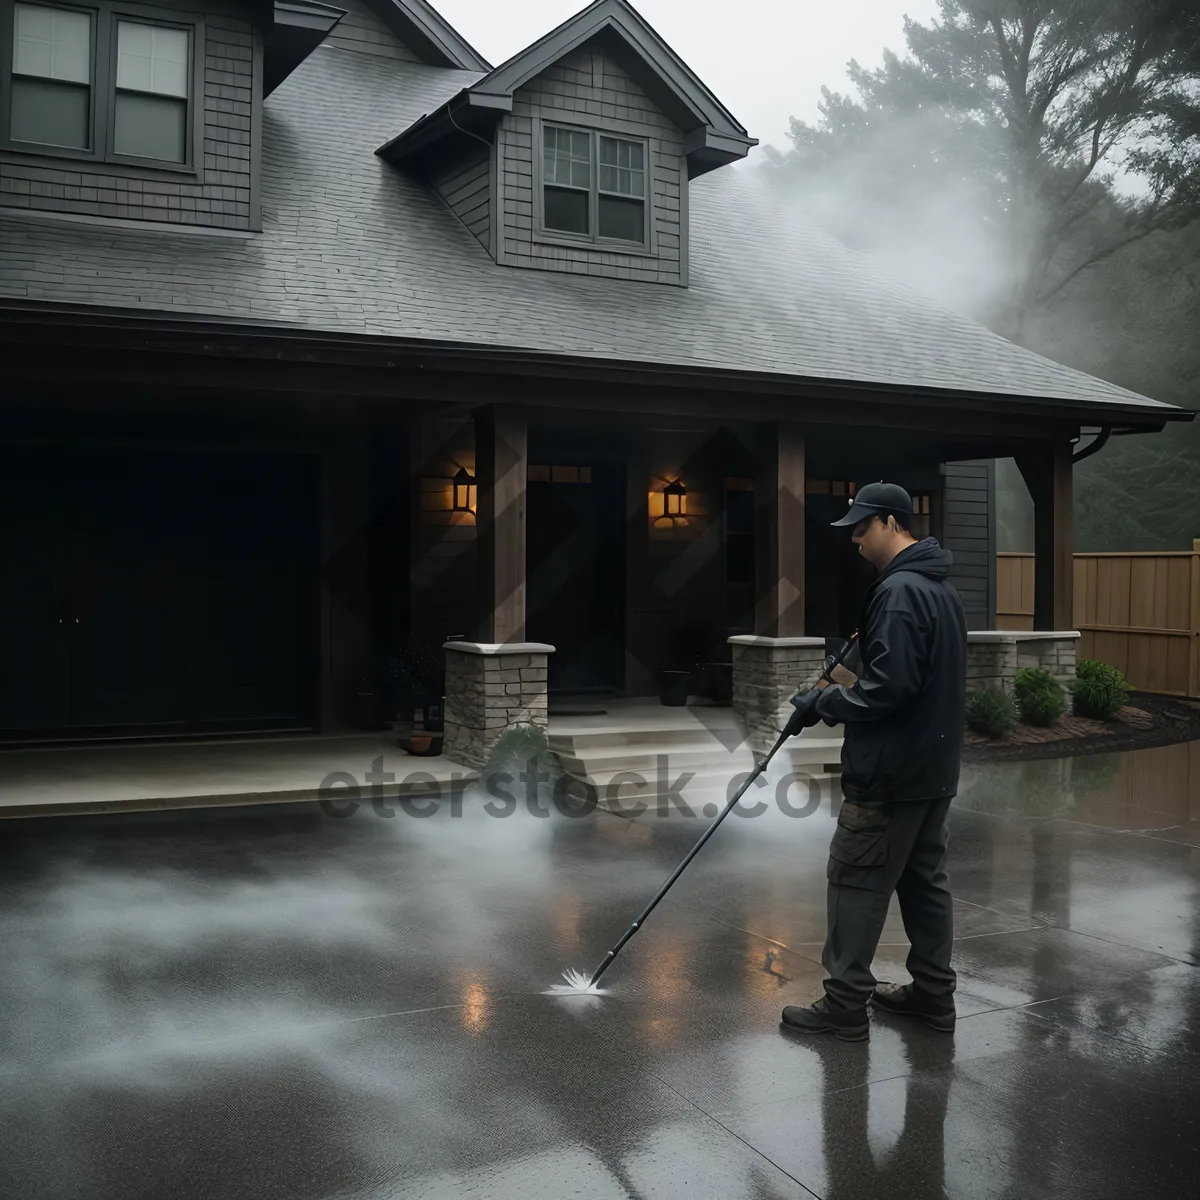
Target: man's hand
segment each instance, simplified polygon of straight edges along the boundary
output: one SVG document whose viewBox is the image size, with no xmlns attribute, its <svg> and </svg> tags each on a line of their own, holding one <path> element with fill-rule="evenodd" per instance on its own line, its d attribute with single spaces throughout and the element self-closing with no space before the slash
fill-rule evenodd
<svg viewBox="0 0 1200 1200">
<path fill-rule="evenodd" d="M 822 688 L 816 687 L 805 693 L 792 697 L 791 702 L 796 710 L 789 719 L 785 731 L 788 737 L 796 736 L 804 729 L 815 725 L 820 722 L 821 718 L 816 711 L 817 702 L 821 695 Z"/>
</svg>

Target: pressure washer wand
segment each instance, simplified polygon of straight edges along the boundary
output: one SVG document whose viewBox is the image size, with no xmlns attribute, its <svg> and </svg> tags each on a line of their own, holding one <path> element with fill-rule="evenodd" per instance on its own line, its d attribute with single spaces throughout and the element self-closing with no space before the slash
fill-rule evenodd
<svg viewBox="0 0 1200 1200">
<path fill-rule="evenodd" d="M 750 774 L 726 806 L 675 869 L 647 906 L 634 921 L 608 953 L 590 980 L 588 987 L 594 986 L 626 944 L 634 935 L 724 819 L 753 783 L 764 771 L 778 750 L 791 735 L 786 726 L 769 752 Z M 857 632 L 838 655 L 828 657 L 818 678 L 832 682 L 831 673 L 845 658 L 857 637 Z"/>
</svg>

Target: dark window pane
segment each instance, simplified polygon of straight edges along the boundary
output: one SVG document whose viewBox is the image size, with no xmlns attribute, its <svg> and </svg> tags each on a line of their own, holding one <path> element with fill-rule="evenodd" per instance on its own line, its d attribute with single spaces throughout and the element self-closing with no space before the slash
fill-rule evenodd
<svg viewBox="0 0 1200 1200">
<path fill-rule="evenodd" d="M 732 534 L 752 534 L 754 530 L 755 506 L 754 493 L 750 491 L 726 491 L 726 529 Z"/>
<path fill-rule="evenodd" d="M 754 579 L 754 543 L 752 538 L 744 535 L 736 535 L 728 538 L 726 546 L 726 582 L 739 584 L 752 583 Z"/>
<path fill-rule="evenodd" d="M 10 134 L 13 139 L 41 144 L 82 149 L 89 149 L 88 127 L 90 88 L 48 80 L 14 77 L 11 82 L 11 117 Z"/>
<path fill-rule="evenodd" d="M 180 99 L 134 93 L 117 92 L 116 97 L 114 147 L 116 153 L 182 163 L 186 157 L 186 134 L 187 102 Z"/>
<path fill-rule="evenodd" d="M 617 238 L 640 243 L 644 241 L 644 203 L 639 200 L 630 200 L 601 194 L 599 198 L 599 233 L 601 237 Z"/>
<path fill-rule="evenodd" d="M 588 208 L 589 204 L 589 193 L 546 186 L 545 191 L 545 225 L 547 229 L 583 234 L 589 234 Z"/>
</svg>

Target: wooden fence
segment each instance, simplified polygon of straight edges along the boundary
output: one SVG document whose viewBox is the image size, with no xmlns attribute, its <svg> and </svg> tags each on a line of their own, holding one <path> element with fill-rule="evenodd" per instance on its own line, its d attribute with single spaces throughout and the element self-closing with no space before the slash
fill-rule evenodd
<svg viewBox="0 0 1200 1200">
<path fill-rule="evenodd" d="M 1104 660 L 1124 672 L 1132 687 L 1143 691 L 1185 697 L 1200 697 L 1200 542 L 1197 538 L 1191 552 L 1133 553 L 1079 553 L 1074 556 L 1074 624 L 1082 634 L 1077 656 Z M 1034 597 L 1034 556 L 1030 554 L 999 554 L 997 565 L 997 625 L 999 629 L 1028 630 L 1033 629 Z"/>
</svg>

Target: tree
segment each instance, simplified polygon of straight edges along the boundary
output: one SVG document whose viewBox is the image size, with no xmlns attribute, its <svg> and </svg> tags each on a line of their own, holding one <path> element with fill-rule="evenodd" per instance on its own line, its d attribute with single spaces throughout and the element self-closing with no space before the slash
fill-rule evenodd
<svg viewBox="0 0 1200 1200">
<path fill-rule="evenodd" d="M 1200 9 L 1193 0 L 940 0 L 941 19 L 926 26 L 906 18 L 907 59 L 885 51 L 883 67 L 872 71 L 852 61 L 848 73 L 859 100 L 823 88 L 817 125 L 791 120 L 792 153 L 773 162 L 844 240 L 870 250 L 908 234 L 919 244 L 926 224 L 948 225 L 946 263 L 964 261 L 960 241 L 969 245 L 985 276 L 966 306 L 1016 340 L 1023 340 L 1025 319 L 1089 268 L 1155 230 L 1183 226 L 1200 212 Z"/>
</svg>

